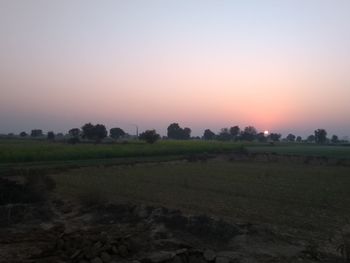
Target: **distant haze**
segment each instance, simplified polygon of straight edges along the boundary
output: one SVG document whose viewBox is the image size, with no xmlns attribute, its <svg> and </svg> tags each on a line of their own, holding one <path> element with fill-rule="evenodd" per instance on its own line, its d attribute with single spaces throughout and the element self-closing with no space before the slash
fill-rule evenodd
<svg viewBox="0 0 350 263">
<path fill-rule="evenodd" d="M 226 1 L 173 1 L 51 0 L 0 0 L 0 133 L 28 131 L 34 128 L 66 132 L 69 128 L 80 127 L 86 122 L 103 123 L 110 127 L 120 127 L 133 134 L 137 123 L 141 130 L 154 128 L 164 135 L 168 125 L 174 121 L 193 130 L 193 135 L 202 135 L 205 128 L 209 128 L 216 132 L 224 127 L 253 125 L 260 131 L 266 130 L 306 136 L 318 128 L 325 128 L 330 136 L 337 133 L 340 137 L 350 135 L 350 1 L 344 0 L 325 1 L 319 0 L 262 1 L 258 0 Z"/>
</svg>

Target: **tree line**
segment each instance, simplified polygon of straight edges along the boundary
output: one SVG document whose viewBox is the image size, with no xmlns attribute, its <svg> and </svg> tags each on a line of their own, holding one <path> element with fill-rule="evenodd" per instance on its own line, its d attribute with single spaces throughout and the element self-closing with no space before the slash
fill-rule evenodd
<svg viewBox="0 0 350 263">
<path fill-rule="evenodd" d="M 300 136 L 290 133 L 284 138 L 278 133 L 272 133 L 266 134 L 263 132 L 258 132 L 254 126 L 248 126 L 242 129 L 238 125 L 227 128 L 222 128 L 218 134 L 209 129 L 205 129 L 202 137 L 191 137 L 192 130 L 187 127 L 182 127 L 177 123 L 171 123 L 167 128 L 167 136 L 162 139 L 185 140 L 195 139 L 229 141 L 242 141 L 273 142 L 277 142 L 281 141 L 286 142 L 298 142 L 315 143 L 320 144 L 345 142 L 340 140 L 337 135 L 334 135 L 330 138 L 327 137 L 327 131 L 324 129 L 318 129 L 304 139 Z M 98 143 L 107 137 L 117 140 L 123 138 L 135 137 L 128 134 L 121 128 L 117 127 L 112 127 L 108 133 L 106 126 L 102 124 L 85 123 L 81 128 L 73 128 L 68 131 L 68 143 L 79 143 L 82 139 L 92 141 Z M 153 129 L 147 130 L 138 135 L 138 139 L 143 140 L 149 143 L 154 143 L 162 137 Z M 30 134 L 30 137 L 37 138 L 46 137 L 41 129 L 33 129 Z M 46 136 L 48 140 L 54 140 L 58 137 L 64 137 L 62 133 L 55 134 L 53 131 L 49 131 Z M 25 137 L 29 136 L 26 132 L 21 132 L 18 136 Z"/>
</svg>

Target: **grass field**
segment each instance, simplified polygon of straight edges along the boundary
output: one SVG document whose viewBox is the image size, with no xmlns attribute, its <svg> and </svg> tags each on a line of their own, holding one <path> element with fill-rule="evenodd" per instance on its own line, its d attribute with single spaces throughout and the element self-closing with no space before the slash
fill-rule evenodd
<svg viewBox="0 0 350 263">
<path fill-rule="evenodd" d="M 176 162 L 159 164 L 140 164 L 133 166 L 121 166 L 102 168 L 84 168 L 72 170 L 55 176 L 59 193 L 64 195 L 79 198 L 108 201 L 128 200 L 133 201 L 139 201 L 203 213 L 250 222 L 268 223 L 315 233 L 327 234 L 339 229 L 350 220 L 350 167 L 330 167 L 280 164 L 276 163 L 245 162 L 237 163 L 218 159 L 203 163 Z"/>
<path fill-rule="evenodd" d="M 350 146 L 342 146 L 326 145 L 306 144 L 302 144 L 292 143 L 286 144 L 280 143 L 282 144 L 270 145 L 263 144 L 259 145 L 255 144 L 246 148 L 251 152 L 255 152 L 259 153 L 266 152 L 281 154 L 286 154 L 314 156 L 321 156 L 335 158 L 350 158 Z"/>
<path fill-rule="evenodd" d="M 152 145 L 139 141 L 132 141 L 125 143 L 103 144 L 81 144 L 71 145 L 59 142 L 50 142 L 43 140 L 12 140 L 0 139 L 0 164 L 36 163 L 45 162 L 53 162 L 66 161 L 70 162 L 88 160 L 106 160 L 116 158 L 144 157 L 182 155 L 197 153 L 223 153 L 235 151 L 239 151 L 243 144 L 247 148 L 249 152 L 272 152 L 280 154 L 291 154 L 304 155 L 323 156 L 337 158 L 350 158 L 350 147 L 342 146 L 326 146 L 302 144 L 278 144 L 271 146 L 266 144 L 211 141 L 189 140 L 191 141 L 160 141 Z"/>
<path fill-rule="evenodd" d="M 234 143 L 229 143 L 214 141 L 209 142 L 205 141 L 160 141 L 152 145 L 137 141 L 128 143 L 102 144 L 80 144 L 72 145 L 61 143 L 43 141 L 23 140 L 0 140 L 0 164 L 13 163 L 61 161 L 69 161 L 95 159 L 107 159 L 114 158 L 137 157 L 158 156 L 175 155 L 181 155 L 195 153 L 204 153 L 202 152 L 212 153 L 229 152 L 238 149 L 239 145 Z"/>
</svg>

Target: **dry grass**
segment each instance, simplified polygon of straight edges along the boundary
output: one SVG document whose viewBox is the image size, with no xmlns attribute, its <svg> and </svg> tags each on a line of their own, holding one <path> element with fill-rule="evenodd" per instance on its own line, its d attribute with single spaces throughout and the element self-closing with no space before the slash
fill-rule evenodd
<svg viewBox="0 0 350 263">
<path fill-rule="evenodd" d="M 105 200 L 122 200 L 140 201 L 173 207 L 188 210 L 252 222 L 268 223 L 322 233 L 331 232 L 345 224 L 350 218 L 350 168 L 344 167 L 306 166 L 305 165 L 250 162 L 233 163 L 222 160 L 214 160 L 207 163 L 186 163 L 143 164 L 132 166 L 122 166 L 103 168 L 83 168 L 74 170 L 55 176 L 59 192 L 65 195 L 79 196 L 95 189 L 102 193 Z"/>
</svg>

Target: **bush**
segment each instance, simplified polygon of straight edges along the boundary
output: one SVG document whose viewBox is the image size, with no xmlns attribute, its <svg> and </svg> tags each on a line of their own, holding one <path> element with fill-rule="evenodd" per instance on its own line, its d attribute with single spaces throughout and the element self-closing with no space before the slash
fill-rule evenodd
<svg viewBox="0 0 350 263">
<path fill-rule="evenodd" d="M 160 135 L 155 132 L 157 131 L 153 130 L 146 130 L 146 131 L 140 134 L 139 139 L 146 141 L 148 143 L 152 144 L 156 142 L 156 141 L 160 139 Z"/>
</svg>

